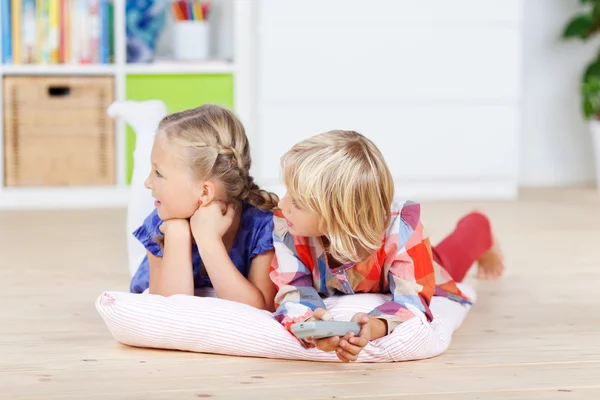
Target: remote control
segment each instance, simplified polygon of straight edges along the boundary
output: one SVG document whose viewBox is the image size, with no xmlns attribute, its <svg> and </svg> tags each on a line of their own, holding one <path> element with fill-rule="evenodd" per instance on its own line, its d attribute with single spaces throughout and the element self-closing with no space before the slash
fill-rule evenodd
<svg viewBox="0 0 600 400">
<path fill-rule="evenodd" d="M 352 332 L 357 336 L 360 332 L 360 324 L 356 322 L 332 321 L 310 321 L 306 322 L 298 323 L 291 325 L 291 331 L 297 338 L 302 339 L 311 338 L 318 339 L 336 336 L 344 337 L 348 333 Z"/>
</svg>

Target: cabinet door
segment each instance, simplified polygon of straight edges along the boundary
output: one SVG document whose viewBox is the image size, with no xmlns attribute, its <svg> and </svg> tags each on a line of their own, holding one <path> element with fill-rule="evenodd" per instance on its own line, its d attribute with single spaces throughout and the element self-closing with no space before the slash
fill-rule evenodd
<svg viewBox="0 0 600 400">
<path fill-rule="evenodd" d="M 126 82 L 126 99 L 140 101 L 154 99 L 162 100 L 170 113 L 196 107 L 208 103 L 218 104 L 233 110 L 233 76 L 228 74 L 206 74 L 201 75 L 128 75 Z M 127 127 L 127 182 L 130 183 L 133 167 L 133 151 L 135 147 L 135 135 L 130 127 Z"/>
<path fill-rule="evenodd" d="M 372 139 L 381 149 L 400 188 L 417 187 L 413 193 L 397 193 L 402 196 L 440 193 L 436 188 L 446 187 L 445 193 L 485 194 L 489 186 L 499 184 L 508 195 L 513 195 L 517 182 L 521 48 L 521 6 L 519 0 L 432 0 L 428 1 L 382 0 L 375 5 L 356 0 L 332 0 L 324 2 L 305 0 L 260 0 L 258 4 L 257 85 L 257 133 L 261 157 L 254 161 L 263 182 L 279 181 L 279 157 L 295 143 L 310 136 L 333 129 L 357 130 Z"/>
</svg>

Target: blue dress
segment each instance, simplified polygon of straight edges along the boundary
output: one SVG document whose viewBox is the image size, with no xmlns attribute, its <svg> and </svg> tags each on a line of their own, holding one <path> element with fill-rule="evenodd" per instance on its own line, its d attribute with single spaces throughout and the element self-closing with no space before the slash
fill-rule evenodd
<svg viewBox="0 0 600 400">
<path fill-rule="evenodd" d="M 239 229 L 233 246 L 229 254 L 233 263 L 243 276 L 247 278 L 252 260 L 256 256 L 274 248 L 272 239 L 273 223 L 273 216 L 271 212 L 261 210 L 248 204 L 243 203 Z M 156 237 L 162 237 L 159 227 L 162 222 L 155 209 L 145 220 L 143 224 L 132 233 L 139 240 L 150 253 L 158 257 L 163 257 L 162 249 L 156 241 Z M 212 286 L 204 268 L 195 242 L 192 246 L 192 258 L 194 282 L 195 288 Z M 130 291 L 134 293 L 141 293 L 149 287 L 149 262 L 146 256 L 131 280 Z"/>
</svg>

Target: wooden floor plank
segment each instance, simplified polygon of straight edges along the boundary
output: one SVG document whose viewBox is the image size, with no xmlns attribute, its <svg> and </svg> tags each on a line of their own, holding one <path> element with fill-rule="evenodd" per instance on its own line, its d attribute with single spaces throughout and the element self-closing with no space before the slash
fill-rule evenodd
<svg viewBox="0 0 600 400">
<path fill-rule="evenodd" d="M 199 374 L 155 365 L 139 365 L 134 371 L 126 368 L 105 369 L 85 368 L 74 370 L 57 369 L 36 375 L 27 374 L 11 375 L 11 381 L 20 383 L 1 382 L 3 387 L 21 391 L 29 390 L 29 395 L 42 396 L 46 393 L 55 391 L 66 397 L 84 396 L 90 392 L 98 395 L 113 396 L 119 394 L 127 398 L 150 390 L 179 392 L 183 391 L 202 392 L 214 396 L 219 394 L 251 398 L 262 396 L 269 398 L 277 398 L 278 394 L 285 393 L 296 397 L 317 398 L 326 396 L 351 397 L 375 395 L 379 396 L 451 394 L 474 392 L 492 392 L 546 390 L 572 390 L 579 387 L 600 387 L 600 362 L 562 364 L 558 369 L 556 365 L 513 365 L 472 368 L 459 367 L 447 368 L 432 368 L 412 371 L 408 368 L 371 368 L 364 370 L 341 368 L 331 371 L 297 373 L 290 371 L 275 372 L 260 368 L 244 373 L 229 374 L 221 376 L 209 373 L 200 366 L 196 367 Z M 373 382 L 381 383 L 374 394 Z M 570 383 L 560 383 L 561 379 L 569 379 Z M 120 389 L 116 394 L 115 387 Z"/>
<path fill-rule="evenodd" d="M 328 364 L 257 359 L 131 348 L 115 343 L 93 305 L 102 290 L 128 290 L 124 210 L 97 210 L 0 212 L 0 356 L 0 399 L 119 399 L 278 398 L 301 399 L 453 398 L 460 399 L 600 399 L 600 299 L 595 295 L 600 277 L 600 195 L 586 190 L 527 191 L 519 202 L 453 203 L 424 204 L 425 222 L 434 243 L 452 228 L 459 215 L 475 207 L 489 212 L 506 255 L 508 271 L 502 281 L 477 284 L 479 299 L 444 356 L 417 362 L 390 364 Z"/>
</svg>

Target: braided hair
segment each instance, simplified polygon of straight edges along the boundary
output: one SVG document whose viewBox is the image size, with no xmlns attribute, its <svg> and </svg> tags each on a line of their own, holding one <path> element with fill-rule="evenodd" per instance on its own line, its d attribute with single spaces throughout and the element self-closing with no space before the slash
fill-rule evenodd
<svg viewBox="0 0 600 400">
<path fill-rule="evenodd" d="M 276 194 L 260 189 L 250 174 L 251 160 L 249 143 L 242 124 L 232 111 L 216 105 L 207 104 L 199 107 L 168 115 L 159 123 L 158 134 L 164 134 L 170 142 L 180 146 L 183 150 L 182 159 L 190 168 L 195 177 L 201 179 L 215 178 L 224 185 L 227 197 L 226 202 L 235 203 L 246 202 L 251 205 L 264 210 L 276 210 L 279 199 Z"/>
</svg>

